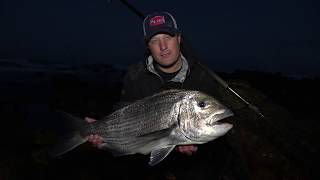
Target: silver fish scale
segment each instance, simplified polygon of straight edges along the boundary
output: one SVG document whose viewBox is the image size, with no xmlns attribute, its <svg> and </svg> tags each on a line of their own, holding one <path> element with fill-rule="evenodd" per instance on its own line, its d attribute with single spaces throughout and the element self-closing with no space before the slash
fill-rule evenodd
<svg viewBox="0 0 320 180">
<path fill-rule="evenodd" d="M 149 97 L 145 98 L 115 112 L 105 118 L 94 123 L 90 123 L 90 128 L 85 128 L 85 134 L 97 134 L 105 138 L 105 140 L 117 138 L 116 142 L 122 138 L 123 140 L 132 137 L 140 136 L 148 134 L 164 129 L 171 127 L 175 123 L 177 122 L 177 118 L 179 109 L 175 106 L 186 94 L 178 90 L 173 90 L 162 93 Z"/>
</svg>

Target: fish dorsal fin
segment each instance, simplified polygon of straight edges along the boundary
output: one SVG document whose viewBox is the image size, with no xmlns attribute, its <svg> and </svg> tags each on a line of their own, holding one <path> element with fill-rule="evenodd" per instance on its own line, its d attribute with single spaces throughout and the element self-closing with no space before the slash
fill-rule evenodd
<svg viewBox="0 0 320 180">
<path fill-rule="evenodd" d="M 174 144 L 173 146 L 170 146 L 155 150 L 151 152 L 150 158 L 149 165 L 153 166 L 157 164 L 167 157 L 171 151 L 175 148 Z"/>
</svg>

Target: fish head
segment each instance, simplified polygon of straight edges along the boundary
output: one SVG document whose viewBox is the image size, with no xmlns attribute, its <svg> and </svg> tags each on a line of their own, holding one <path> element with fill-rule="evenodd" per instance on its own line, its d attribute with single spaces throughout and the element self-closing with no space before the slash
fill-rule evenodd
<svg viewBox="0 0 320 180">
<path fill-rule="evenodd" d="M 214 98 L 204 93 L 197 91 L 193 91 L 185 96 L 181 102 L 180 106 L 179 117 L 179 126 L 182 132 L 186 138 L 195 143 L 205 143 L 213 140 L 227 133 L 233 126 L 230 122 L 224 122 L 223 120 L 231 116 L 233 116 L 233 112 Z"/>
</svg>

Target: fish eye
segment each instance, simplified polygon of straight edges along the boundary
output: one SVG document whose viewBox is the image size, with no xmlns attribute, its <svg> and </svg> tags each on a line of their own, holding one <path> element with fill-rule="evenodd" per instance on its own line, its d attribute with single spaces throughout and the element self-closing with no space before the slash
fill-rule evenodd
<svg viewBox="0 0 320 180">
<path fill-rule="evenodd" d="M 207 105 L 206 104 L 204 101 L 200 101 L 199 103 L 198 101 L 198 106 L 202 108 L 203 108 Z"/>
</svg>

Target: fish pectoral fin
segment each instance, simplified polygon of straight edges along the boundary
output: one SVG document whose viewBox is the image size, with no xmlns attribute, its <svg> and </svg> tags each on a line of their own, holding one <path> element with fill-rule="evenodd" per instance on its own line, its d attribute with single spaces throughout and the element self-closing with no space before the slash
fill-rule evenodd
<svg viewBox="0 0 320 180">
<path fill-rule="evenodd" d="M 170 146 L 163 148 L 152 151 L 150 157 L 149 165 L 153 166 L 157 164 L 167 157 L 170 153 L 175 147 L 175 144 L 174 146 Z"/>
</svg>

